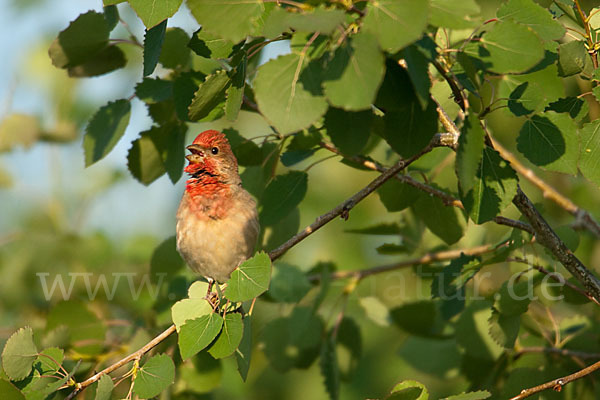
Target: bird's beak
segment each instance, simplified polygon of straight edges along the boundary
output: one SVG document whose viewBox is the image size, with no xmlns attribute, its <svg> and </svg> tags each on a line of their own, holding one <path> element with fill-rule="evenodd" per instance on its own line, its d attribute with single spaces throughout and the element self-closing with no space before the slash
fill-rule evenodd
<svg viewBox="0 0 600 400">
<path fill-rule="evenodd" d="M 186 155 L 186 159 L 191 163 L 198 163 L 204 157 L 204 153 L 203 149 L 200 145 L 194 144 L 189 145 L 185 148 L 190 151 L 192 154 Z"/>
</svg>

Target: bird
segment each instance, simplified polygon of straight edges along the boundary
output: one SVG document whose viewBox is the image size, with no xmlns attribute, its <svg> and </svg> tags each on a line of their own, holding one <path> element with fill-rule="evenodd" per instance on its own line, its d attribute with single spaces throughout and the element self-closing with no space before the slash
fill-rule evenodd
<svg viewBox="0 0 600 400">
<path fill-rule="evenodd" d="M 253 254 L 260 229 L 256 201 L 242 186 L 237 160 L 225 135 L 217 130 L 207 130 L 200 133 L 186 149 L 191 153 L 185 156 L 189 164 L 183 169 L 189 176 L 176 215 L 176 241 L 177 249 L 188 266 L 196 273 L 206 278 L 209 283 L 207 297 L 209 299 L 214 281 L 223 283 L 228 280 L 232 271 Z"/>
</svg>

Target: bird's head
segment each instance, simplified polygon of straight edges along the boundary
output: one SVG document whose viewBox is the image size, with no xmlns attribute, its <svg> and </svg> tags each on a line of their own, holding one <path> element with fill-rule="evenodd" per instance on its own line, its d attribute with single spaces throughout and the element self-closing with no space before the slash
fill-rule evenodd
<svg viewBox="0 0 600 400">
<path fill-rule="evenodd" d="M 230 184 L 235 184 L 239 183 L 239 178 L 237 161 L 232 151 L 228 141 L 223 133 L 213 130 L 208 130 L 199 134 L 195 139 L 192 144 L 185 148 L 191 152 L 185 158 L 190 162 L 185 168 L 185 172 L 189 174 L 193 178 L 217 178 L 219 182 Z"/>
</svg>

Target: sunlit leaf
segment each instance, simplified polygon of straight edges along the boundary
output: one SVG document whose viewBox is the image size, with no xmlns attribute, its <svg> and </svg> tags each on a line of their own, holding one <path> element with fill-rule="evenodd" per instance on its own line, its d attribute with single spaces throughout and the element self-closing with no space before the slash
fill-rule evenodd
<svg viewBox="0 0 600 400">
<path fill-rule="evenodd" d="M 173 383 L 175 378 L 175 366 L 172 359 L 166 354 L 158 354 L 153 356 L 145 363 L 140 368 L 134 381 L 134 392 L 139 398 L 146 399 L 155 397 Z"/>
<path fill-rule="evenodd" d="M 155 0 L 151 1 L 143 0 L 128 0 L 129 5 L 132 7 L 143 22 L 147 29 L 149 29 L 157 25 L 164 20 L 173 16 L 177 11 L 181 5 L 183 0 L 161 0 L 163 1 Z"/>
<path fill-rule="evenodd" d="M 2 366 L 4 371 L 12 381 L 19 381 L 27 377 L 31 371 L 33 363 L 37 357 L 38 352 L 33 340 L 33 330 L 29 327 L 18 329 L 7 341 L 2 352 Z"/>
<path fill-rule="evenodd" d="M 271 261 L 268 255 L 264 252 L 260 252 L 253 257 L 245 261 L 232 272 L 225 293 L 226 298 L 234 302 L 243 302 L 255 298 L 267 290 L 269 286 L 271 275 Z"/>
<path fill-rule="evenodd" d="M 181 357 L 185 360 L 193 356 L 208 346 L 220 332 L 223 324 L 223 318 L 217 313 L 212 312 L 208 314 L 192 320 L 188 320 L 185 324 L 181 326 L 178 336 L 178 341 Z"/>
</svg>

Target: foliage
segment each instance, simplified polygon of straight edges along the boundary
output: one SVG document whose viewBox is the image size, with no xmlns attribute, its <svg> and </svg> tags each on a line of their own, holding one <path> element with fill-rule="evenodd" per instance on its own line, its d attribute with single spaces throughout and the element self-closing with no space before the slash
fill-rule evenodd
<svg viewBox="0 0 600 400">
<path fill-rule="evenodd" d="M 0 265 L 18 264 L 14 270 L 36 272 L 53 296 L 19 298 L 34 279 L 28 277 L 0 297 L 36 310 L 38 322 L 18 329 L 6 340 L 2 354 L 0 392 L 19 399 L 60 398 L 85 390 L 97 399 L 122 397 L 186 399 L 212 392 L 236 370 L 249 388 L 265 369 L 279 374 L 311 368 L 322 376 L 321 395 L 331 398 L 452 399 L 512 398 L 524 389 L 581 369 L 580 359 L 598 354 L 594 284 L 575 273 L 566 285 L 562 277 L 574 271 L 551 247 L 537 223 L 511 207 L 521 189 L 528 194 L 541 190 L 536 208 L 556 231 L 556 238 L 589 266 L 597 262 L 598 223 L 574 201 L 598 213 L 599 159 L 600 8 L 590 9 L 576 1 L 507 0 L 499 4 L 475 0 L 269 1 L 172 0 L 161 2 L 103 0 L 103 12 L 85 11 L 58 33 L 47 51 L 53 65 L 73 79 L 104 75 L 125 67 L 136 71 L 138 82 L 129 81 L 133 97 L 109 99 L 89 116 L 82 140 L 85 167 L 99 163 L 122 141 L 133 113 L 132 100 L 142 102 L 153 122 L 128 146 L 127 169 L 136 180 L 148 186 L 165 174 L 174 184 L 182 179 L 186 135 L 206 126 L 222 127 L 239 162 L 243 185 L 258 201 L 262 233 L 256 254 L 233 270 L 230 280 L 207 294 L 208 285 L 185 271 L 172 236 L 160 243 L 144 237 L 120 251 L 102 234 L 76 234 L 41 217 L 23 226 L 31 237 L 0 249 Z M 353 222 L 355 204 L 376 189 L 381 203 L 371 202 L 368 216 L 336 237 L 323 262 L 314 263 L 310 255 L 275 262 L 304 223 L 323 213 L 303 234 L 313 234 L 337 203 L 336 215 Z M 42 141 L 67 142 L 76 139 L 75 128 L 44 130 L 33 116 L 13 113 L 0 123 L 0 152 Z M 146 271 L 149 264 L 150 279 L 128 277 L 129 289 L 108 291 L 107 281 L 89 282 L 87 272 Z M 303 216 L 316 191 L 349 194 L 376 174 L 383 176 L 366 186 L 356 202 L 338 198 L 318 203 L 318 215 Z M 598 392 L 590 380 L 576 380 L 561 393 L 544 393 L 545 398 L 595 398 Z M 129 6 L 146 27 L 144 38 L 124 37 L 120 21 Z M 182 7 L 187 7 L 200 27 L 191 35 L 167 22 Z M 349 172 L 343 180 L 315 172 L 316 166 L 335 156 Z M 271 42 L 288 42 L 290 51 L 260 63 L 259 57 Z M 285 397 L 278 378 L 247 398 Z M 67 285 L 53 277 L 82 270 L 83 283 Z M 47 261 L 57 264 L 56 276 L 39 275 Z M 258 120 L 265 130 L 257 133 L 239 121 Z M 109 369 L 126 354 L 135 354 L 123 368 Z M 360 236 L 362 249 L 348 245 L 350 236 Z M 142 348 L 161 332 L 166 332 L 150 349 Z M 393 260 L 380 267 L 365 264 L 374 260 Z M 110 187 L 121 178 L 116 176 L 96 190 Z M 371 252 L 368 257 L 352 260 L 362 250 Z M 128 62 L 130 46 L 140 53 Z M 107 321 L 127 320 L 126 328 Z M 400 359 L 402 375 L 392 369 Z M 389 167 L 401 172 L 385 175 Z"/>
</svg>

